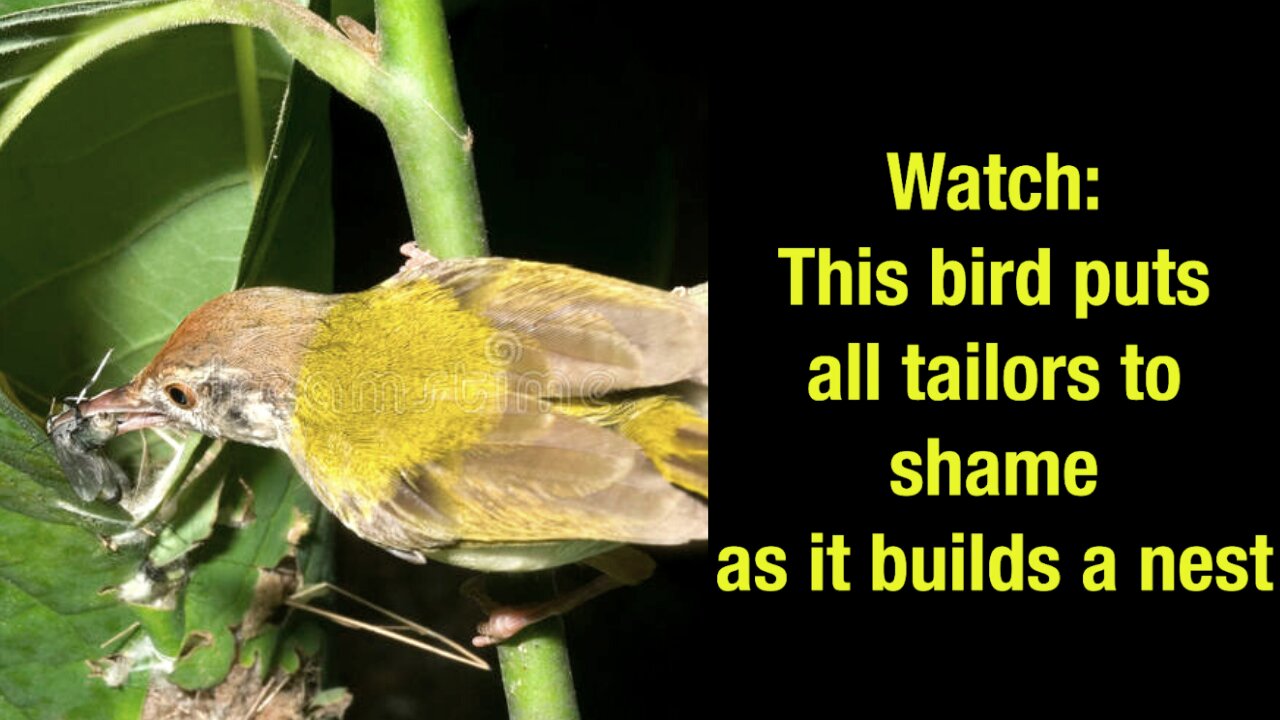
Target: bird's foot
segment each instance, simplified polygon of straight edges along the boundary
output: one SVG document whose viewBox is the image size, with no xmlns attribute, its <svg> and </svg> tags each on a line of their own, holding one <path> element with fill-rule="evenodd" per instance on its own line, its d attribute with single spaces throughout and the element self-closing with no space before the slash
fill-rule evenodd
<svg viewBox="0 0 1280 720">
<path fill-rule="evenodd" d="M 485 589 L 483 575 L 470 578 L 462 587 L 461 592 L 479 605 L 482 610 L 490 615 L 488 620 L 477 625 L 477 635 L 471 640 L 474 647 L 487 647 L 505 642 L 526 628 L 541 621 L 567 612 L 597 596 L 622 585 L 611 577 L 601 575 L 584 585 L 569 592 L 560 594 L 548 601 L 518 606 L 503 605 L 490 597 Z"/>
<path fill-rule="evenodd" d="M 472 645 L 478 648 L 492 646 L 507 641 L 529 626 L 558 613 L 545 613 L 541 611 L 542 605 L 532 606 L 499 608 L 491 612 L 488 620 L 477 625 L 476 630 L 477 635 L 472 639 Z"/>
<path fill-rule="evenodd" d="M 477 635 L 471 640 L 474 647 L 487 647 L 503 642 L 517 634 L 526 627 L 549 616 L 536 612 L 544 603 L 521 607 L 505 606 L 492 598 L 486 589 L 484 576 L 475 576 L 466 581 L 461 588 L 461 594 L 476 603 L 482 611 L 489 615 L 488 620 L 477 625 Z"/>
</svg>

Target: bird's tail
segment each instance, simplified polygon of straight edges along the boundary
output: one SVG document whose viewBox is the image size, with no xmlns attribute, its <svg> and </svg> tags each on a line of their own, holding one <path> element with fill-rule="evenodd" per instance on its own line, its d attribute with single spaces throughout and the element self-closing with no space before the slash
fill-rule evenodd
<svg viewBox="0 0 1280 720">
<path fill-rule="evenodd" d="M 659 396 L 646 398 L 636 401 L 633 409 L 619 425 L 619 431 L 642 448 L 645 454 L 671 483 L 703 497 L 708 496 L 708 420 L 689 405 L 675 398 Z"/>
<path fill-rule="evenodd" d="M 557 410 L 601 426 L 612 427 L 640 447 L 645 455 L 670 483 L 705 498 L 708 494 L 708 419 L 694 407 L 673 395 L 632 395 L 605 402 L 557 401 Z"/>
</svg>

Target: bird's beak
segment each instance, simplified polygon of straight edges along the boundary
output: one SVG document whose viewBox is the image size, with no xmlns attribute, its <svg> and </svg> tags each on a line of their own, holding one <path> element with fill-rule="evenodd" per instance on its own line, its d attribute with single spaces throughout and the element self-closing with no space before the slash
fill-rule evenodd
<svg viewBox="0 0 1280 720">
<path fill-rule="evenodd" d="M 104 414 L 113 414 L 119 416 L 117 435 L 149 427 L 154 427 L 166 424 L 169 420 L 163 413 L 157 412 L 153 405 L 139 396 L 133 385 L 127 385 L 106 391 L 53 418 L 47 426 L 50 431 L 54 428 L 77 417 L 86 417 Z"/>
</svg>

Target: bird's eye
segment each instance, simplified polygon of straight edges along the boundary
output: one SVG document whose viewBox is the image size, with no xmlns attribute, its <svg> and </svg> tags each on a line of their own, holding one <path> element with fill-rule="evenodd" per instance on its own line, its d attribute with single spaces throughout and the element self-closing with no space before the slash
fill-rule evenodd
<svg viewBox="0 0 1280 720">
<path fill-rule="evenodd" d="M 194 391 L 187 385 L 180 383 L 173 383 L 165 387 L 165 393 L 172 402 L 180 408 L 185 409 L 190 409 L 194 407 L 196 403 L 196 396 Z"/>
</svg>

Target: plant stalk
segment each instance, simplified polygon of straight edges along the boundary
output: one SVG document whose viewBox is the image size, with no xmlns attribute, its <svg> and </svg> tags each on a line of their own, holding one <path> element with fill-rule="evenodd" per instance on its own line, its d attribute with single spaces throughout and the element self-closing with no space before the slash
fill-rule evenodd
<svg viewBox="0 0 1280 720">
<path fill-rule="evenodd" d="M 394 83 L 385 108 L 378 113 L 387 131 L 398 166 L 418 244 L 440 258 L 485 255 L 487 250 L 483 216 L 472 156 L 472 137 L 465 121 L 455 79 L 443 8 L 438 0 L 377 0 L 375 6 L 381 51 L 379 61 Z"/>
<path fill-rule="evenodd" d="M 455 80 L 444 13 L 439 0 L 375 0 L 381 63 L 402 93 L 388 111 L 380 114 L 395 154 L 419 246 L 442 258 L 487 254 L 483 217 L 471 153 L 472 137 L 465 123 Z M 498 651 L 509 715 L 514 720 L 576 720 L 579 716 L 562 620 L 555 618 L 544 621 L 498 647 Z M 554 593 L 550 572 L 494 580 L 517 593 L 532 592 L 545 598 L 549 586 Z"/>
<path fill-rule="evenodd" d="M 384 101 L 391 93 L 389 76 L 379 67 L 376 60 L 329 23 L 306 8 L 287 0 L 181 0 L 131 12 L 99 26 L 71 44 L 32 76 L 0 111 L 0 147 L 4 144 L 31 111 L 60 84 L 85 65 L 113 49 L 138 38 L 164 31 L 192 25 L 222 23 L 259 28 L 272 34 L 289 53 L 314 73 L 361 106 L 381 116 L 387 111 Z"/>
<path fill-rule="evenodd" d="M 509 641 L 497 646 L 509 716 L 513 720 L 577 720 L 579 714 L 566 642 L 563 619 L 552 617 L 528 628 Z M 543 600 L 556 593 L 552 571 L 514 575 L 491 576 L 490 586 L 505 602 L 526 603 Z"/>
</svg>

